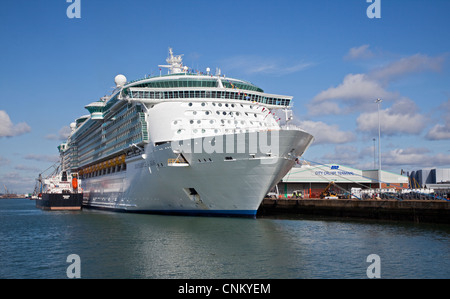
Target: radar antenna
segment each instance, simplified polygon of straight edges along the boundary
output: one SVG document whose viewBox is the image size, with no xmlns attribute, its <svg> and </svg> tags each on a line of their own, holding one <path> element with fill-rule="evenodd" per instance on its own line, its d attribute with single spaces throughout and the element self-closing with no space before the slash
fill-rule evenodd
<svg viewBox="0 0 450 299">
<path fill-rule="evenodd" d="M 187 71 L 187 67 L 183 67 L 182 60 L 183 53 L 182 55 L 173 56 L 173 49 L 169 47 L 169 55 L 166 61 L 169 65 L 159 65 L 159 67 L 168 68 L 168 73 L 171 74 L 185 73 Z"/>
</svg>

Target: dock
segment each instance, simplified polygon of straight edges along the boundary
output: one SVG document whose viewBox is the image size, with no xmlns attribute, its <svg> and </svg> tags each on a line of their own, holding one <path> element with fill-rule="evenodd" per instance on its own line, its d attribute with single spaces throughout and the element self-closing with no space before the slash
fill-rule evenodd
<svg viewBox="0 0 450 299">
<path fill-rule="evenodd" d="M 372 200 L 346 199 L 271 199 L 265 198 L 258 211 L 258 216 L 305 215 L 368 219 L 406 221 L 411 221 L 417 223 L 435 223 L 450 224 L 450 202 L 443 200 Z"/>
</svg>

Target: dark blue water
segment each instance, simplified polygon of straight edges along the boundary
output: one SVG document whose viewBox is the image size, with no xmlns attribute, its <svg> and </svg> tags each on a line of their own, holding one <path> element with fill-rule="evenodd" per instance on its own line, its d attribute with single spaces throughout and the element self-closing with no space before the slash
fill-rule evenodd
<svg viewBox="0 0 450 299">
<path fill-rule="evenodd" d="M 450 226 L 406 223 L 323 219 L 246 219 L 166 216 L 127 214 L 85 210 L 78 212 L 50 212 L 36 209 L 33 201 L 25 199 L 0 199 L 0 278 L 67 278 L 66 270 L 72 264 L 66 261 L 69 255 L 76 254 L 80 257 L 80 268 L 81 278 L 312 278 L 367 278 L 366 270 L 371 264 L 366 261 L 367 255 L 376 254 L 380 257 L 380 278 L 450 278 Z"/>
</svg>

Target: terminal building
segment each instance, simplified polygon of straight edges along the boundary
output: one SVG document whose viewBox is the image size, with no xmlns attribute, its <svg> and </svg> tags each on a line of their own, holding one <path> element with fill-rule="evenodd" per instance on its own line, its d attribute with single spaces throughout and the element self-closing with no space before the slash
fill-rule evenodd
<svg viewBox="0 0 450 299">
<path fill-rule="evenodd" d="M 277 185 L 278 190 L 272 190 L 278 193 L 278 196 L 289 198 L 300 192 L 304 198 L 319 198 L 321 193 L 328 187 L 333 188 L 340 193 L 346 193 L 350 194 L 352 188 L 368 189 L 373 188 L 378 189 L 381 181 L 382 192 L 387 192 L 409 188 L 409 181 L 407 176 L 405 176 L 386 171 L 370 170 L 361 170 L 338 164 L 329 164 L 311 165 L 307 163 L 299 164 L 292 168 L 282 180 Z M 330 182 L 334 185 L 330 187 Z"/>
</svg>

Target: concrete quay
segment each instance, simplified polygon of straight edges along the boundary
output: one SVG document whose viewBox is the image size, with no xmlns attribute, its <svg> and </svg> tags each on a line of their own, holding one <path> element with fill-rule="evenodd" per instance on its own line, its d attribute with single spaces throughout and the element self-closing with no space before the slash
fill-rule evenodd
<svg viewBox="0 0 450 299">
<path fill-rule="evenodd" d="M 348 199 L 264 199 L 258 211 L 258 216 L 297 215 L 329 216 L 334 217 L 342 217 L 387 220 L 412 221 L 418 223 L 422 222 L 431 223 L 441 223 L 450 224 L 450 202 L 443 200 L 370 200 Z"/>
</svg>

